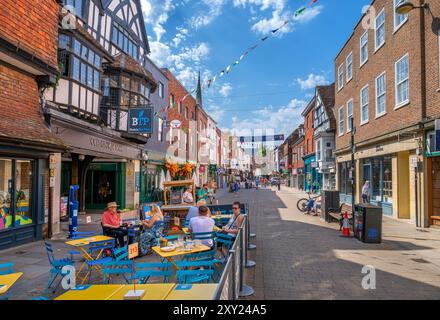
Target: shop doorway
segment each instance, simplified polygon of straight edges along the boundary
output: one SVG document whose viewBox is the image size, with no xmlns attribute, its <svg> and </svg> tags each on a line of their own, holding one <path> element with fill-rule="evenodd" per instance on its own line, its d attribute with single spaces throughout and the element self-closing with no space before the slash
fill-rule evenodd
<svg viewBox="0 0 440 320">
<path fill-rule="evenodd" d="M 124 164 L 120 163 L 113 164 L 92 164 L 87 172 L 86 185 L 86 210 L 103 210 L 109 202 L 117 201 L 121 208 L 125 207 L 125 182 L 122 180 L 125 180 L 124 169 L 123 171 Z"/>
<path fill-rule="evenodd" d="M 430 224 L 434 226 L 440 226 L 440 157 L 432 157 L 427 161 L 431 168 L 428 172 L 432 172 L 430 184 L 430 195 L 429 199 L 430 203 Z"/>
</svg>

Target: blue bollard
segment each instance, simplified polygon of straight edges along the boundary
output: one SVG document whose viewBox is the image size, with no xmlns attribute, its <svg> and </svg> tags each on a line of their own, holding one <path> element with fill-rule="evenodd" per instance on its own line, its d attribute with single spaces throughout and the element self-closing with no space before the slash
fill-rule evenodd
<svg viewBox="0 0 440 320">
<path fill-rule="evenodd" d="M 79 203 L 77 199 L 76 200 L 75 192 L 79 190 L 79 186 L 78 185 L 74 185 L 70 187 L 69 206 L 69 238 L 73 238 L 74 233 L 78 232 L 78 217 Z"/>
</svg>

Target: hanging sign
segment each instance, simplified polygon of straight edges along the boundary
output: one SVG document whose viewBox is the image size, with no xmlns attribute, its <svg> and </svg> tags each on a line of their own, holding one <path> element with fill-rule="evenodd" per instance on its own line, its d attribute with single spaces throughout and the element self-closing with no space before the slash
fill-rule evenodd
<svg viewBox="0 0 440 320">
<path fill-rule="evenodd" d="M 171 128 L 176 129 L 180 129 L 181 127 L 181 121 L 177 120 L 172 120 L 170 124 Z"/>
<path fill-rule="evenodd" d="M 130 108 L 128 118 L 129 116 L 129 121 L 128 132 L 133 133 L 140 133 L 149 134 L 153 133 L 153 107 L 144 107 L 142 108 Z"/>
</svg>

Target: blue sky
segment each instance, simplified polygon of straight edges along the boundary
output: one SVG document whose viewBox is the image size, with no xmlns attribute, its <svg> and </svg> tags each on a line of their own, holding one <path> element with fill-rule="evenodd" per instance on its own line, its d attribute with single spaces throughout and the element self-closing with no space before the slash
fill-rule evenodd
<svg viewBox="0 0 440 320">
<path fill-rule="evenodd" d="M 241 63 L 204 93 L 204 106 L 217 122 L 220 128 L 233 130 L 240 135 L 257 134 L 263 130 L 267 130 L 266 134 L 277 133 L 290 134 L 302 120 L 300 115 L 305 105 L 310 99 L 315 85 L 334 82 L 334 70 L 333 61 L 336 55 L 350 35 L 362 12 L 362 8 L 369 4 L 370 0 L 319 0 L 314 6 L 281 30 L 280 34 L 267 40 L 258 48 L 249 54 Z M 197 73 L 199 69 L 205 82 L 239 58 L 246 49 L 256 43 L 271 30 L 279 26 L 287 19 L 291 19 L 296 9 L 308 4 L 311 0 L 141 0 L 152 52 L 150 56 L 159 66 L 170 68 L 189 91 L 195 87 Z"/>
</svg>

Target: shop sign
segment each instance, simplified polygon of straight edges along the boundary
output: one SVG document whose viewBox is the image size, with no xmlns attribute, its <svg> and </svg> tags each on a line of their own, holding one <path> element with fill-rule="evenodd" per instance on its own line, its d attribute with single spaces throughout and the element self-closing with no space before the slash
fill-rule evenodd
<svg viewBox="0 0 440 320">
<path fill-rule="evenodd" d="M 140 133 L 149 134 L 153 133 L 153 107 L 144 107 L 142 108 L 129 108 L 129 125 L 128 132 L 133 133 Z"/>
<path fill-rule="evenodd" d="M 180 129 L 181 127 L 181 121 L 177 120 L 172 120 L 170 124 L 171 128 L 176 129 Z"/>
<path fill-rule="evenodd" d="M 314 161 L 312 162 L 311 163 L 311 168 L 318 168 L 318 162 Z"/>
</svg>

